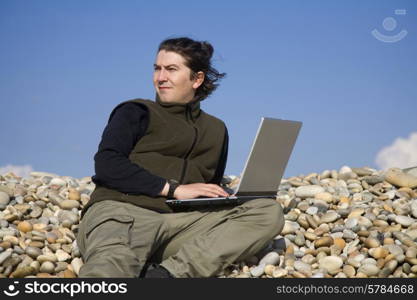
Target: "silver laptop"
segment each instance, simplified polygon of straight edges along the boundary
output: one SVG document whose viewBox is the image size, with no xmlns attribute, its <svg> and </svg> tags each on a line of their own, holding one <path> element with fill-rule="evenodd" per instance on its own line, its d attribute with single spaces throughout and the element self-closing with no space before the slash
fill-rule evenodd
<svg viewBox="0 0 417 300">
<path fill-rule="evenodd" d="M 258 130 L 248 157 L 238 186 L 233 192 L 227 191 L 232 195 L 228 197 L 205 198 L 185 199 L 172 199 L 166 200 L 166 203 L 173 207 L 181 206 L 241 204 L 243 202 L 258 198 L 275 198 L 283 175 L 293 148 L 302 125 L 301 122 L 262 117 Z"/>
</svg>

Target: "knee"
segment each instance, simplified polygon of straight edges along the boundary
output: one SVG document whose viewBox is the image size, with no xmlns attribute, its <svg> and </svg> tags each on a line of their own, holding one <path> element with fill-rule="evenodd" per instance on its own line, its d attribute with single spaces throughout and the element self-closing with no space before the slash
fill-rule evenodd
<svg viewBox="0 0 417 300">
<path fill-rule="evenodd" d="M 263 227 L 265 231 L 265 235 L 266 235 L 270 238 L 277 236 L 282 230 L 285 222 L 283 210 L 280 204 L 276 201 L 272 199 L 262 198 L 253 201 L 253 203 L 263 216 L 262 219 Z"/>
<path fill-rule="evenodd" d="M 269 233 L 271 237 L 272 238 L 278 235 L 282 230 L 285 222 L 283 210 L 281 206 L 278 202 L 274 201 L 273 202 L 268 209 L 268 213 L 267 216 L 268 220 L 271 224 L 269 225 L 270 231 Z"/>
</svg>

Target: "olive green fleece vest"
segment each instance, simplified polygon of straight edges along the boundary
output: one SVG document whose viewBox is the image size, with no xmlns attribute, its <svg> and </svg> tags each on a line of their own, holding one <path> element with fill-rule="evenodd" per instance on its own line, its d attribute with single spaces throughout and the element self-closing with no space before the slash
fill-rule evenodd
<svg viewBox="0 0 417 300">
<path fill-rule="evenodd" d="M 135 102 L 146 106 L 149 112 L 149 123 L 146 133 L 137 143 L 129 155 L 129 160 L 144 168 L 153 174 L 168 179 L 178 180 L 181 184 L 200 183 L 209 183 L 213 179 L 221 153 L 225 134 L 225 126 L 223 122 L 201 110 L 199 101 L 186 104 L 173 104 L 163 103 L 157 98 L 156 102 L 151 100 L 137 99 L 126 101 L 118 105 L 113 111 L 110 118 L 121 105 L 128 102 Z M 116 190 L 97 185 L 84 211 L 93 203 L 103 200 L 114 200 L 132 203 L 141 207 L 160 212 L 173 212 L 172 208 L 165 204 L 166 197 L 152 197 L 145 195 L 124 194 Z"/>
</svg>

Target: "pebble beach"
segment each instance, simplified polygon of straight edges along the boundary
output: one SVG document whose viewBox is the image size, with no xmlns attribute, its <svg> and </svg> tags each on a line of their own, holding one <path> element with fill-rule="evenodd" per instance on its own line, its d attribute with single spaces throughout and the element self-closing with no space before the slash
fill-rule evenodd
<svg viewBox="0 0 417 300">
<path fill-rule="evenodd" d="M 417 278 L 417 168 L 378 170 L 366 167 L 343 166 L 338 170 L 330 170 L 282 179 L 276 199 L 282 205 L 285 215 L 285 224 L 281 233 L 256 255 L 228 267 L 217 277 L 224 278 L 349 278 L 386 277 Z M 95 186 L 90 177 L 76 178 L 43 172 L 32 172 L 29 177 L 22 178 L 10 173 L 0 175 L 0 278 L 21 278 L 26 277 L 49 278 L 76 278 L 83 263 L 76 241 L 76 236 L 82 208 L 86 205 Z M 239 176 L 224 176 L 223 181 L 224 186 L 233 187 L 239 183 Z"/>
</svg>

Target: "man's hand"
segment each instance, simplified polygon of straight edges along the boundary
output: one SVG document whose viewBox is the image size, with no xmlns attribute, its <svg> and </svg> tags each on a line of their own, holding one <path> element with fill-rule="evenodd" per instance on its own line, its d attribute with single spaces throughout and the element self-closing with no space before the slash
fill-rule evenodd
<svg viewBox="0 0 417 300">
<path fill-rule="evenodd" d="M 178 186 L 174 193 L 174 197 L 177 199 L 188 199 L 197 198 L 201 196 L 206 197 L 227 197 L 230 195 L 221 188 L 221 187 L 215 184 L 193 183 L 195 184 L 190 184 L 182 185 Z"/>
</svg>

